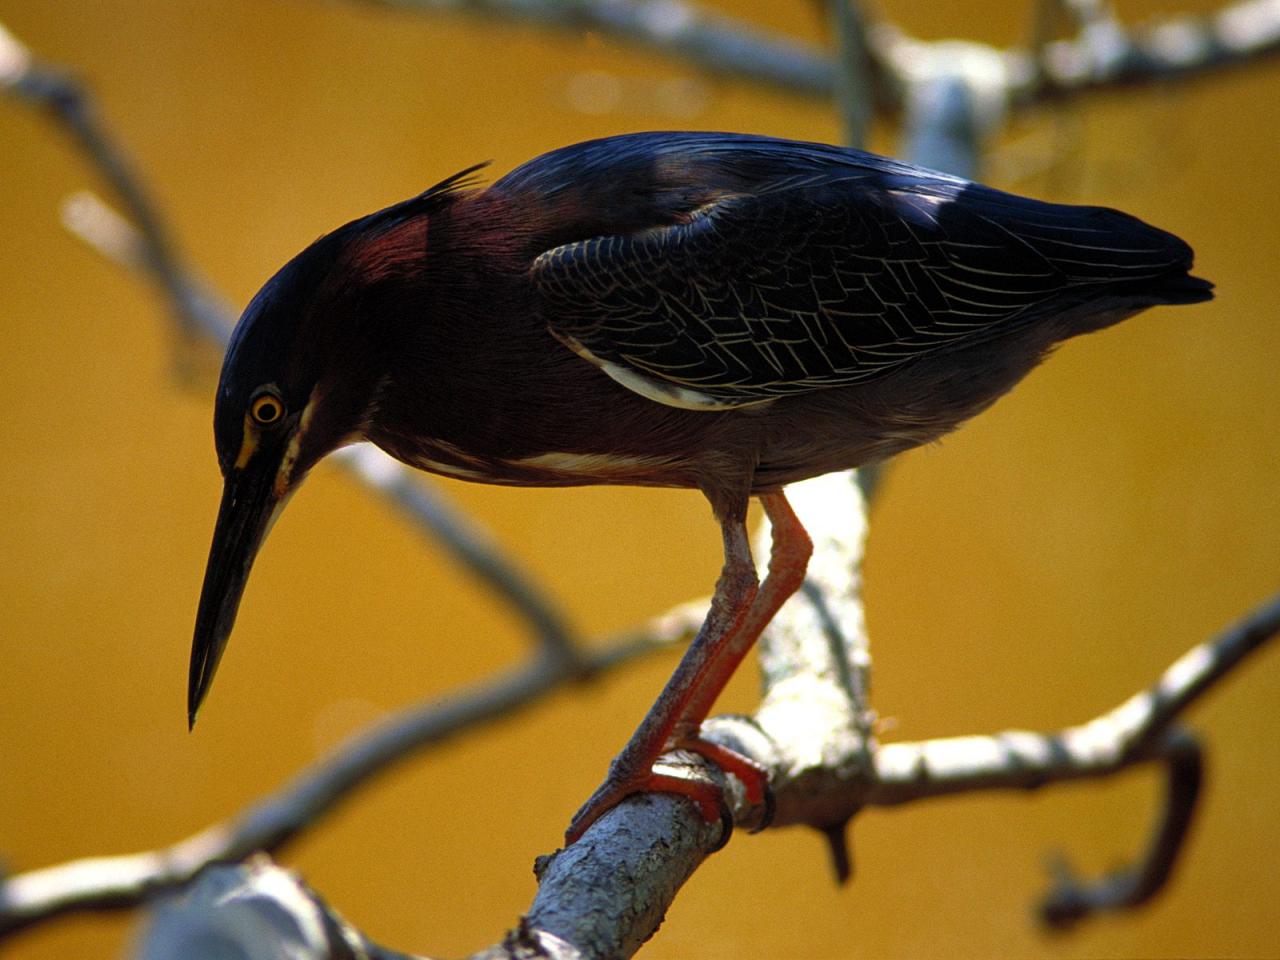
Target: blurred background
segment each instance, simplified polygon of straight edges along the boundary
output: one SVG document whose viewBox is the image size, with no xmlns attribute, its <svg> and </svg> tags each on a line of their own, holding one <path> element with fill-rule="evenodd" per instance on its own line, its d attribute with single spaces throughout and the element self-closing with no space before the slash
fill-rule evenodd
<svg viewBox="0 0 1280 960">
<path fill-rule="evenodd" d="M 190 630 L 220 489 L 210 431 L 215 356 L 204 357 L 195 389 L 175 381 L 169 308 L 135 278 L 102 261 L 58 225 L 61 199 L 99 181 L 61 132 L 20 102 L 0 100 L 0 294 L 6 339 L 0 387 L 0 853 L 11 871 L 166 844 L 232 814 L 385 713 L 519 662 L 528 650 L 522 625 L 337 468 L 322 465 L 273 533 L 257 565 L 220 678 L 193 734 L 186 732 L 184 701 Z M 1276 590 L 1280 556 L 1280 333 L 1273 288 L 1280 231 L 1280 66 L 1275 60 L 1193 83 L 1091 98 L 1021 116 L 994 144 L 984 176 L 999 186 L 1058 200 L 1116 205 L 1189 239 L 1221 299 L 1205 306 L 1155 312 L 1068 345 L 998 406 L 940 445 L 906 455 L 892 468 L 873 516 L 865 588 L 875 664 L 875 704 L 896 740 L 1085 721 L 1152 681 L 1171 660 Z M 719 78 L 610 42 L 452 15 L 397 13 L 363 2 L 107 0 L 90 5 L 6 0 L 0 19 L 39 56 L 70 66 L 90 84 L 196 264 L 238 309 L 280 264 L 320 233 L 488 158 L 495 175 L 544 150 L 589 137 L 653 128 L 710 128 L 839 141 L 839 121 L 829 105 Z M 853 827 L 857 874 L 850 887 L 834 887 L 820 838 L 795 829 L 739 838 L 692 877 L 645 957 L 1275 957 L 1280 941 L 1280 767 L 1280 657 L 1271 649 L 1230 679 L 1188 718 L 1208 746 L 1209 778 L 1200 816 L 1171 887 L 1151 908 L 1051 938 L 1031 921 L 1049 851 L 1062 851 L 1091 874 L 1130 859 L 1146 843 L 1161 783 L 1151 770 L 1024 795 L 980 795 L 863 814 Z M 533 897 L 532 858 L 551 849 L 675 664 L 675 653 L 635 664 L 403 766 L 362 793 L 282 857 L 370 936 L 400 949 L 456 956 L 495 941 Z M 711 589 L 720 559 L 717 531 L 697 493 L 619 489 L 513 490 L 430 479 L 487 526 L 592 636 L 619 630 Z M 1012 44 L 1026 37 L 1028 4 L 886 0 L 882 11 L 914 34 Z M 29 959 L 120 956 L 133 918 L 66 919 L 15 939 L 7 955 Z M 816 3 L 726 0 L 711 7 L 814 43 L 825 40 L 825 20 Z M 758 680 L 745 668 L 719 707 L 750 711 Z M 1121 3 L 1127 23 L 1190 8 L 1186 2 Z M 893 153 L 896 132 L 877 126 L 872 147 Z"/>
</svg>

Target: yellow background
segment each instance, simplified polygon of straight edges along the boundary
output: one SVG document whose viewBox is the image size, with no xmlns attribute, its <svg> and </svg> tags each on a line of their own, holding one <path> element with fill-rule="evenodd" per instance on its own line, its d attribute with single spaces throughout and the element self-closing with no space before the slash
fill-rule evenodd
<svg viewBox="0 0 1280 960">
<path fill-rule="evenodd" d="M 276 529 L 259 560 L 220 679 L 193 735 L 186 732 L 184 704 L 189 635 L 220 486 L 211 443 L 211 383 L 183 390 L 171 378 L 171 331 L 164 303 L 63 232 L 56 217 L 60 198 L 97 178 L 45 118 L 10 100 L 0 102 L 0 298 L 4 329 L 0 406 L 0 848 L 11 869 L 167 843 L 241 809 L 368 720 L 519 661 L 527 649 L 521 627 L 386 509 L 334 469 L 321 467 Z M 1066 347 L 1009 398 L 943 444 L 902 457 L 876 510 L 866 574 L 877 705 L 897 738 L 1069 725 L 1113 706 L 1180 654 L 1277 588 L 1280 327 L 1275 288 L 1280 236 L 1280 66 L 1273 62 L 1199 83 L 1107 97 L 1023 119 L 1000 141 L 988 179 L 1026 193 L 1119 206 L 1189 238 L 1221 295 L 1214 305 L 1157 311 Z M 452 16 L 395 14 L 368 4 L 298 0 L 56 2 L 8 0 L 0 18 L 38 53 L 85 76 L 197 264 L 238 307 L 283 260 L 320 233 L 485 158 L 499 173 L 545 149 L 592 136 L 646 128 L 702 127 L 838 140 L 839 126 L 826 105 L 713 78 L 612 43 Z M 1171 889 L 1151 909 L 1048 938 L 1029 919 L 1047 851 L 1060 848 L 1092 872 L 1128 858 L 1145 843 L 1158 785 L 1150 771 L 1025 795 L 983 795 L 865 814 L 855 822 L 856 881 L 837 890 L 817 836 L 794 829 L 738 839 L 694 875 L 646 957 L 1273 956 L 1280 954 L 1280 658 L 1267 651 L 1191 715 L 1210 752 L 1202 813 Z M 458 955 L 496 940 L 533 897 L 532 858 L 550 849 L 675 662 L 668 655 L 569 693 L 397 769 L 288 851 L 285 859 L 370 935 L 400 949 Z M 715 527 L 696 493 L 619 490 L 519 491 L 433 481 L 483 521 L 593 636 L 624 627 L 711 588 L 720 558 Z M 1029 14 L 1023 4 L 891 2 L 883 6 L 919 34 L 1014 42 Z M 11 955 L 35 959 L 117 955 L 130 919 L 72 918 L 15 940 Z M 723 3 L 724 9 L 817 41 L 823 26 L 812 2 Z M 571 91 L 603 70 L 619 97 L 575 106 Z M 746 669 L 720 706 L 749 710 L 757 682 Z M 1178 9 L 1167 3 L 1122 6 L 1129 20 Z"/>
</svg>

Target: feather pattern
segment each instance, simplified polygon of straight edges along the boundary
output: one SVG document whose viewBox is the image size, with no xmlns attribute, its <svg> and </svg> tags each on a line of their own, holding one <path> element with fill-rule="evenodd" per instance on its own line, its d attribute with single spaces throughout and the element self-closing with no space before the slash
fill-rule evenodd
<svg viewBox="0 0 1280 960">
<path fill-rule="evenodd" d="M 550 154 L 505 177 L 494 189 L 539 189 L 545 196 L 577 189 L 580 201 L 604 201 L 612 183 L 649 185 L 647 220 L 630 209 L 625 228 L 563 243 L 538 255 L 530 268 L 545 320 L 555 335 L 634 391 L 673 405 L 721 408 L 766 402 L 777 397 L 872 380 L 926 354 L 976 343 L 1026 324 L 1074 318 L 1061 337 L 1091 329 L 1089 303 L 1109 309 L 1126 296 L 1139 306 L 1208 299 L 1208 284 L 1186 277 L 1193 254 L 1180 239 L 1115 210 L 1043 203 L 866 153 L 837 147 L 722 134 L 648 134 L 597 141 Z"/>
</svg>

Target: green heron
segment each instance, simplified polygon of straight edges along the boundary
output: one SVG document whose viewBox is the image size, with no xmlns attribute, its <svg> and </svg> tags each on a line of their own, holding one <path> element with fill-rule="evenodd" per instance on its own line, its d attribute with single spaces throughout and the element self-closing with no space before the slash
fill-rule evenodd
<svg viewBox="0 0 1280 960">
<path fill-rule="evenodd" d="M 1212 284 L 1189 274 L 1193 251 L 1180 239 L 1115 210 L 1044 203 L 853 149 L 753 136 L 713 133 L 646 133 L 601 139 L 552 151 L 479 190 L 469 168 L 411 199 L 347 224 L 316 241 L 275 274 L 249 304 L 234 333 L 217 388 L 214 430 L 224 487 L 196 621 L 189 680 L 189 713 L 192 724 L 226 645 L 251 565 L 271 523 L 315 462 L 344 444 L 366 439 L 411 467 L 476 482 L 542 486 L 621 484 L 697 488 L 708 500 L 723 533 L 724 563 L 705 622 L 665 689 L 568 830 L 569 843 L 626 795 L 647 790 L 684 793 L 712 820 L 723 803 L 716 788 L 657 773 L 653 763 L 670 748 L 691 748 L 742 779 L 752 800 L 764 796 L 763 774 L 743 757 L 700 738 L 700 724 L 743 656 L 803 578 L 811 546 L 782 489 L 796 480 L 873 463 L 939 437 L 996 401 L 1066 338 L 1107 327 L 1150 306 L 1210 300 Z M 773 545 L 764 581 L 758 582 L 744 524 L 750 497 L 758 497 L 772 523 Z"/>
</svg>

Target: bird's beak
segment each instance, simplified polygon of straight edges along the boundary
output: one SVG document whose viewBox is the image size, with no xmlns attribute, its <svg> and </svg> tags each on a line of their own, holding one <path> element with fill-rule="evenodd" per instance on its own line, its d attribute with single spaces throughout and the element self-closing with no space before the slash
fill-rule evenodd
<svg viewBox="0 0 1280 960">
<path fill-rule="evenodd" d="M 227 472 L 197 614 L 189 671 L 188 704 L 189 724 L 193 726 L 197 712 L 210 687 L 217 667 L 227 643 L 254 559 L 274 519 L 288 498 L 276 482 L 282 458 L 280 449 L 260 450 L 242 466 Z"/>
</svg>

